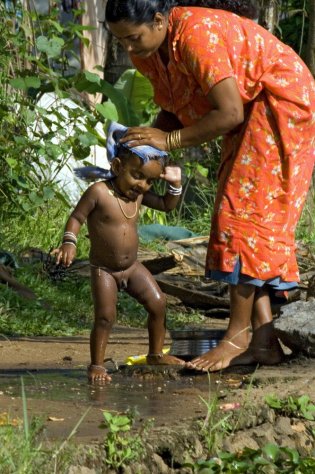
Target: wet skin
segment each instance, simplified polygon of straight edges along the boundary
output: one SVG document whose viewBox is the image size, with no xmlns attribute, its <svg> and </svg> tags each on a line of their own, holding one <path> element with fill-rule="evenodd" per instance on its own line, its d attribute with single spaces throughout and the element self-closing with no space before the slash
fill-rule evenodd
<svg viewBox="0 0 315 474">
<path fill-rule="evenodd" d="M 252 285 L 231 285 L 230 289 L 231 311 L 229 325 L 226 333 L 223 339 L 216 348 L 189 362 L 187 366 L 196 370 L 215 372 L 234 365 L 240 365 L 263 364 L 270 365 L 280 363 L 283 359 L 284 355 L 278 340 L 275 335 L 272 322 L 273 318 L 271 308 L 269 294 L 265 291 Z M 249 328 L 252 322 L 253 333 L 250 339 Z"/>
<path fill-rule="evenodd" d="M 181 168 L 168 166 L 163 170 L 159 161 L 153 160 L 143 164 L 136 155 L 129 153 L 126 159 L 115 158 L 111 165 L 116 177 L 111 181 L 95 183 L 88 188 L 78 203 L 67 222 L 65 230 L 78 235 L 82 224 L 87 221 L 90 241 L 91 285 L 94 307 L 95 318 L 90 338 L 91 363 L 88 369 L 88 377 L 91 383 L 105 384 L 111 380 L 103 365 L 107 345 L 111 329 L 116 318 L 116 310 L 118 291 L 122 288 L 144 306 L 148 313 L 149 354 L 162 354 L 165 334 L 166 299 L 150 272 L 137 260 L 138 241 L 137 222 L 141 204 L 166 212 L 174 209 L 180 198 L 167 193 L 163 196 L 159 196 L 149 191 L 155 179 L 163 179 L 175 187 L 181 187 Z M 69 266 L 75 257 L 76 249 L 74 245 L 65 244 L 53 251 L 57 262 Z M 172 356 L 164 355 L 149 358 L 151 364 L 184 364 L 184 362 Z"/>
<path fill-rule="evenodd" d="M 197 358 L 189 364 L 192 368 L 203 371 L 217 371 L 234 364 L 264 363 L 268 364 L 277 363 L 282 360 L 283 353 L 273 330 L 269 296 L 266 292 L 263 297 L 260 289 L 243 285 L 231 286 L 231 310 L 230 321 L 224 341 L 219 344 L 217 348 Z M 131 146 L 146 145 L 154 146 L 168 151 L 167 135 L 170 131 L 180 129 L 180 136 L 181 148 L 196 146 L 228 133 L 244 121 L 245 113 L 244 106 L 236 80 L 232 77 L 228 77 L 219 82 L 212 87 L 205 99 L 211 105 L 211 110 L 202 117 L 188 126 L 183 126 L 174 114 L 161 110 L 155 122 L 152 127 L 130 127 L 121 142 L 128 142 Z M 162 67 L 167 67 L 170 57 L 169 48 L 173 47 L 168 42 L 168 17 L 158 13 L 154 17 L 153 24 L 136 24 L 125 21 L 114 23 L 109 23 L 109 28 L 113 34 L 133 57 L 147 58 L 157 53 Z M 249 328 L 251 323 L 253 327 L 253 336 L 249 346 Z M 183 92 L 174 90 L 173 95 Z"/>
</svg>

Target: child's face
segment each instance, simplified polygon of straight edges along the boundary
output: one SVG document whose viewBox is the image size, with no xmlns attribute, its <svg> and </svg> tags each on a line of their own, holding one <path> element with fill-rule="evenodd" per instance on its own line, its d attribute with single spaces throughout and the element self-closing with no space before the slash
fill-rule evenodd
<svg viewBox="0 0 315 474">
<path fill-rule="evenodd" d="M 133 201 L 137 199 L 139 195 L 146 193 L 152 185 L 154 180 L 159 179 L 160 176 L 163 170 L 160 162 L 155 160 L 148 161 L 147 163 L 143 164 L 139 157 L 133 154 L 126 159 L 120 160 L 118 173 L 115 179 L 115 185 L 124 196 Z"/>
</svg>

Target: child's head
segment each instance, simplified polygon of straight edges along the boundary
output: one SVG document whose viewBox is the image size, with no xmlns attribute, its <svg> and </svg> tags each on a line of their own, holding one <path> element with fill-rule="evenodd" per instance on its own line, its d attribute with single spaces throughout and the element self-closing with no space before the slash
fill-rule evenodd
<svg viewBox="0 0 315 474">
<path fill-rule="evenodd" d="M 161 173 L 164 169 L 167 163 L 168 157 L 167 153 L 154 147 L 145 145 L 143 146 L 129 147 L 127 142 L 122 144 L 119 140 L 123 137 L 128 128 L 115 122 L 112 122 L 108 129 L 107 138 L 107 159 L 111 169 L 106 169 L 96 166 L 88 166 L 81 168 L 77 168 L 74 170 L 76 175 L 80 178 L 89 181 L 94 181 L 98 179 L 102 179 L 109 180 L 117 177 L 117 171 L 125 168 L 121 167 L 117 168 L 117 163 L 125 164 L 133 157 L 138 157 L 139 166 L 155 162 L 161 167 Z M 151 170 L 155 165 L 151 165 Z"/>
<path fill-rule="evenodd" d="M 109 128 L 107 138 L 107 153 L 108 159 L 111 164 L 111 171 L 115 180 L 115 184 L 122 193 L 129 199 L 134 200 L 141 194 L 147 192 L 154 180 L 159 178 L 166 165 L 168 157 L 167 153 L 151 146 L 146 146 L 128 147 L 128 144 L 118 142 L 123 137 L 127 130 L 127 128 L 113 121 Z"/>
<path fill-rule="evenodd" d="M 159 178 L 165 167 L 165 157 L 151 157 L 148 161 L 144 162 L 138 155 L 125 148 L 122 148 L 112 162 L 111 169 L 115 177 L 115 187 L 126 197 L 131 200 L 136 200 L 140 194 L 143 194 L 149 190 L 155 180 Z"/>
</svg>

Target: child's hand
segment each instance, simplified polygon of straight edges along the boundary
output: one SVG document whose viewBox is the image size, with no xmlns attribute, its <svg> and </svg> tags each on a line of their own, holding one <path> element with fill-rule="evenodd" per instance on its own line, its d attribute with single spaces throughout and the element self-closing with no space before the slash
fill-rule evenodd
<svg viewBox="0 0 315 474">
<path fill-rule="evenodd" d="M 175 187 L 180 187 L 181 185 L 181 168 L 177 166 L 166 166 L 164 171 L 165 172 L 161 173 L 160 178 L 163 179 Z"/>
<path fill-rule="evenodd" d="M 51 253 L 51 255 L 55 255 L 56 257 L 56 262 L 58 266 L 61 263 L 67 267 L 69 267 L 72 263 L 75 257 L 76 253 L 76 248 L 74 245 L 65 243 L 58 248 L 54 249 Z"/>
</svg>

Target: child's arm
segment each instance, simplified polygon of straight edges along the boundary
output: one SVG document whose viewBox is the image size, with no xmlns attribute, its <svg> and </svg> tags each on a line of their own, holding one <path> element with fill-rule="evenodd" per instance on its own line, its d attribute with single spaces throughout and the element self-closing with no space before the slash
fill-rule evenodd
<svg viewBox="0 0 315 474">
<path fill-rule="evenodd" d="M 174 209 L 178 203 L 180 199 L 182 191 L 181 178 L 181 171 L 180 167 L 176 166 L 166 166 L 164 171 L 159 177 L 167 182 L 167 187 L 166 192 L 164 196 L 159 196 L 154 193 L 150 191 L 144 194 L 142 204 L 148 207 L 158 210 L 168 212 Z"/>
<path fill-rule="evenodd" d="M 95 188 L 92 186 L 85 192 L 71 214 L 66 224 L 61 246 L 53 250 L 51 254 L 56 256 L 56 262 L 57 264 L 61 263 L 68 267 L 73 261 L 76 255 L 76 245 L 79 232 L 82 225 L 94 208 L 96 203 Z"/>
</svg>

